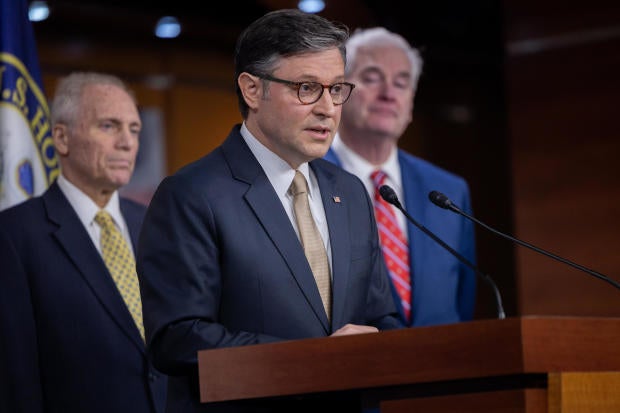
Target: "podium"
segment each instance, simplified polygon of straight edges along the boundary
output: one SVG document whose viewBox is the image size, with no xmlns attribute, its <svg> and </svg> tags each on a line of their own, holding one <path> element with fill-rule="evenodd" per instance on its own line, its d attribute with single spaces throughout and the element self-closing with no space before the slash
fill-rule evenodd
<svg viewBox="0 0 620 413">
<path fill-rule="evenodd" d="M 325 408 L 335 403 L 345 407 L 339 411 L 362 411 L 370 409 L 384 413 L 417 411 L 430 413 L 459 412 L 503 412 L 552 413 L 620 411 L 620 318 L 530 316 L 498 320 L 482 320 L 439 326 L 410 328 L 349 336 L 316 338 L 202 351 L 198 353 L 201 403 L 257 400 L 264 406 L 286 400 L 325 402 Z"/>
</svg>

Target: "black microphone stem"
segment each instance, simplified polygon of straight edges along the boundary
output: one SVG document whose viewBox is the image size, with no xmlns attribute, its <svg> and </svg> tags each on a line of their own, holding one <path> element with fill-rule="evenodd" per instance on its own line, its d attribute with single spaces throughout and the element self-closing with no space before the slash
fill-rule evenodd
<svg viewBox="0 0 620 413">
<path fill-rule="evenodd" d="M 526 242 L 510 236 L 499 231 L 489 226 L 470 215 L 457 208 L 456 209 L 450 208 L 452 210 L 460 214 L 473 221 L 494 233 L 499 235 L 516 243 L 531 249 L 537 252 L 557 260 L 575 268 L 585 272 L 610 284 L 619 289 L 620 289 L 620 283 L 600 273 L 576 263 L 535 246 Z"/>
<path fill-rule="evenodd" d="M 575 268 L 604 281 L 619 289 L 620 289 L 620 283 L 600 273 L 547 251 L 528 243 L 501 232 L 489 226 L 463 211 L 451 202 L 449 198 L 443 194 L 437 191 L 431 191 L 429 194 L 429 199 L 436 205 L 442 208 L 450 210 L 467 218 L 494 233 L 523 246 Z"/>
<path fill-rule="evenodd" d="M 473 264 L 439 238 L 433 233 L 410 216 L 410 214 L 405 210 L 397 199 L 390 202 L 400 210 L 409 220 L 412 223 L 423 232 L 451 253 L 476 273 L 489 283 L 493 290 L 496 302 L 497 312 L 498 319 L 503 319 L 506 317 L 502 301 L 501 295 L 497 286 L 490 276 L 482 272 Z"/>
</svg>

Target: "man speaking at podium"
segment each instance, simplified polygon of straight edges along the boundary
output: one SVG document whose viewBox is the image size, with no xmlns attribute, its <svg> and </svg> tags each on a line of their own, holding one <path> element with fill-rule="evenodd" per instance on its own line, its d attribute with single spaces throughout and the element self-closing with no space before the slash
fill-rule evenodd
<svg viewBox="0 0 620 413">
<path fill-rule="evenodd" d="M 199 350 L 335 335 L 369 333 L 402 326 L 398 322 L 378 239 L 372 204 L 360 180 L 323 159 L 337 130 L 342 107 L 354 86 L 344 81 L 346 28 L 314 15 L 294 10 L 277 10 L 258 19 L 239 36 L 235 56 L 235 76 L 243 124 L 235 126 L 222 145 L 209 154 L 162 181 L 151 202 L 142 229 L 138 250 L 138 264 L 148 348 L 154 365 L 169 375 L 184 376 L 187 383 L 171 391 L 168 397 L 177 397 L 177 391 L 192 391 L 191 399 L 198 410 L 197 355 Z"/>
</svg>

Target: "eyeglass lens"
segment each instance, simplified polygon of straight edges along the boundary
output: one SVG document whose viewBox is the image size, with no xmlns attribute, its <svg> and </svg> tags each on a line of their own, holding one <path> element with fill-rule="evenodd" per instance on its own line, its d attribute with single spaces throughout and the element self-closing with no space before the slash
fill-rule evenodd
<svg viewBox="0 0 620 413">
<path fill-rule="evenodd" d="M 319 100 L 324 90 L 324 86 L 317 82 L 304 82 L 299 85 L 298 94 L 299 98 L 302 102 L 308 104 L 313 103 Z M 344 83 L 337 83 L 329 86 L 329 92 L 332 99 L 333 103 L 337 105 L 342 104 L 347 100 L 351 91 L 351 85 Z"/>
</svg>

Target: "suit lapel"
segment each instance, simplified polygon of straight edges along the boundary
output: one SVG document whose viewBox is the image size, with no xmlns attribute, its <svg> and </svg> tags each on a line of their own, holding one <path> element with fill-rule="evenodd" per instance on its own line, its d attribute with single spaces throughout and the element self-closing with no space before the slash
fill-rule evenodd
<svg viewBox="0 0 620 413">
<path fill-rule="evenodd" d="M 341 192 L 335 183 L 335 178 L 324 169 L 320 167 L 319 162 L 314 161 L 310 163 L 318 181 L 329 230 L 332 262 L 332 325 L 341 325 L 349 278 L 350 252 L 350 245 L 347 213 L 348 209 L 347 200 L 343 198 Z"/>
<path fill-rule="evenodd" d="M 144 351 L 144 346 L 136 326 L 101 257 L 72 207 L 55 182 L 43 196 L 43 200 L 49 219 L 59 226 L 54 235 L 67 255 L 74 264 L 85 281 L 90 287 L 94 294 L 123 331 L 134 341 L 141 351 Z"/>
<path fill-rule="evenodd" d="M 300 242 L 276 193 L 260 165 L 247 146 L 238 132 L 232 132 L 222 146 L 223 152 L 231 169 L 234 178 L 247 183 L 249 186 L 244 198 L 257 217 L 260 223 L 280 253 L 316 316 L 328 334 L 330 330 L 329 323 L 314 278 Z"/>
<path fill-rule="evenodd" d="M 405 201 L 405 207 L 410 215 L 417 221 L 423 225 L 427 222 L 426 213 L 425 202 L 431 202 L 426 199 L 425 188 L 420 188 L 419 184 L 422 180 L 418 176 L 416 171 L 409 166 L 399 154 L 399 162 L 401 167 L 401 171 Z M 420 269 L 426 266 L 425 262 L 430 255 L 427 249 L 427 235 L 409 222 L 407 224 L 409 240 L 410 263 L 412 270 L 411 276 L 413 280 L 412 291 L 412 306 L 413 304 L 412 312 L 415 312 L 416 301 L 415 297 L 416 291 L 415 287 L 416 283 L 416 278 L 423 276 Z"/>
<path fill-rule="evenodd" d="M 136 219 L 136 215 L 135 211 L 129 208 L 128 200 L 121 198 L 119 200 L 121 212 L 127 225 L 132 245 L 133 251 L 137 251 L 137 241 L 139 237 L 142 219 Z"/>
</svg>

